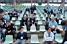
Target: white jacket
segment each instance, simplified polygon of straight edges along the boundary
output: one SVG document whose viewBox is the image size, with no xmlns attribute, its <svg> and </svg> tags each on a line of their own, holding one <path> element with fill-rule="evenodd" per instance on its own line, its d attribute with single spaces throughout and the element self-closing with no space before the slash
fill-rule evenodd
<svg viewBox="0 0 67 44">
<path fill-rule="evenodd" d="M 54 39 L 54 33 L 52 32 L 50 32 L 50 36 L 49 38 L 48 32 L 44 32 L 44 40 L 42 41 L 53 41 Z"/>
</svg>

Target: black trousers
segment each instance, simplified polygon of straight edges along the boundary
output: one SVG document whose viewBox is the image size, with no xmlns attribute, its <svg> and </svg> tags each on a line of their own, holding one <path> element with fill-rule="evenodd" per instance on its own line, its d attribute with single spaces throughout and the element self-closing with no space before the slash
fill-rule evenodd
<svg viewBox="0 0 67 44">
<path fill-rule="evenodd" d="M 11 31 L 9 34 L 6 30 L 6 35 L 13 35 L 13 39 L 16 39 L 16 32 L 15 31 Z"/>
<path fill-rule="evenodd" d="M 53 41 L 45 41 L 44 44 L 53 44 Z"/>
</svg>

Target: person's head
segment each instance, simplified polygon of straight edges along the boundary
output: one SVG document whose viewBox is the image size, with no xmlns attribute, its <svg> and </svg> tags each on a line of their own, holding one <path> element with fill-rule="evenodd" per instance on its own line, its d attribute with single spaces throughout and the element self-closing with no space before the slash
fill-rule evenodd
<svg viewBox="0 0 67 44">
<path fill-rule="evenodd" d="M 22 32 L 24 28 L 22 27 L 21 27 L 17 30 L 20 32 Z"/>
<path fill-rule="evenodd" d="M 48 28 L 48 32 L 51 32 L 51 28 Z"/>
<path fill-rule="evenodd" d="M 51 18 L 52 21 L 55 21 L 55 18 Z"/>
<path fill-rule="evenodd" d="M 4 10 L 2 9 L 0 9 L 0 16 L 1 18 L 4 14 Z"/>
</svg>

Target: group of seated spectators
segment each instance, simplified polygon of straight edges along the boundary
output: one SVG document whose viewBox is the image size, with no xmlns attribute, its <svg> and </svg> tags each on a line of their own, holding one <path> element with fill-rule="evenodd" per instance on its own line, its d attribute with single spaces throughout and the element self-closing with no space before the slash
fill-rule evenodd
<svg viewBox="0 0 67 44">
<path fill-rule="evenodd" d="M 46 23 L 45 27 L 47 31 L 44 33 L 44 44 L 55 44 L 53 43 L 54 41 L 56 32 L 58 35 L 60 33 L 62 36 L 63 40 L 62 44 L 67 44 L 67 43 L 65 43 L 67 40 L 67 35 L 66 37 L 67 29 L 67 19 L 66 21 L 64 16 L 61 15 L 63 14 L 60 15 L 61 16 L 63 17 L 60 17 L 59 18 L 55 16 L 59 16 L 59 15 L 60 13 L 58 14 L 53 12 L 53 10 L 51 10 L 49 11 L 50 8 L 48 8 L 46 9 L 48 10 L 44 9 L 44 12 L 48 14 L 48 16 L 46 18 Z M 62 10 L 59 11 L 62 13 Z M 59 26 L 60 26 L 60 27 L 59 28 Z M 60 41 L 60 40 L 59 39 L 59 41 Z"/>
<path fill-rule="evenodd" d="M 32 15 L 32 17 L 29 17 L 28 14 L 24 15 L 21 21 L 21 25 L 20 25 L 20 28 L 18 29 L 19 32 L 18 33 L 13 23 L 11 23 L 11 21 L 10 21 L 12 17 L 17 17 L 18 18 L 18 14 L 17 14 L 17 11 L 15 10 L 13 12 L 10 12 L 7 14 L 4 15 L 4 11 L 2 9 L 0 10 L 0 41 L 2 43 L 2 42 L 5 42 L 6 35 L 13 35 L 13 39 L 14 41 L 13 42 L 15 42 L 15 44 L 25 44 L 25 40 L 28 40 L 27 33 L 23 31 L 24 28 L 23 27 L 25 24 L 27 28 L 27 30 L 30 30 L 30 28 L 32 26 L 32 24 L 35 24 L 36 27 L 37 27 L 37 24 L 35 19 L 36 13 L 33 12 L 36 10 L 36 6 L 32 7 L 29 9 L 29 8 L 26 9 L 26 11 L 28 11 L 30 13 L 31 10 L 31 15 Z M 45 22 L 46 21 L 45 29 L 48 30 L 44 33 L 44 42 L 45 42 L 45 44 L 53 44 L 54 36 L 56 33 L 62 33 L 65 32 L 65 34 L 64 34 L 64 39 L 62 44 L 64 44 L 65 41 L 67 41 L 67 39 L 66 39 L 67 37 L 66 37 L 67 36 L 66 33 L 67 33 L 67 30 L 66 30 L 67 29 L 67 21 L 62 18 L 56 18 L 57 14 L 53 14 L 52 9 L 51 12 L 48 11 L 46 12 L 46 10 L 44 10 L 47 15 Z M 58 27 L 59 27 L 60 24 L 63 27 L 59 29 Z M 59 20 L 61 20 L 61 23 L 59 23 Z M 51 14 L 48 14 L 48 13 L 51 13 Z M 61 31 L 60 29 L 62 29 Z M 49 39 L 51 39 L 50 41 Z M 15 15 L 13 16 L 13 15 Z M 22 12 L 22 11 L 21 11 Z M 10 15 L 10 16 L 9 16 Z M 17 40 L 17 41 L 16 41 Z M 16 41 L 16 42 L 15 41 Z M 23 41 L 23 42 L 22 42 Z"/>
<path fill-rule="evenodd" d="M 20 39 L 24 40 L 22 39 L 29 39 L 27 37 L 27 33 L 23 32 L 23 27 L 20 27 L 18 30 L 18 34 L 16 31 L 15 25 L 11 22 L 11 18 L 14 17 L 18 18 L 18 13 L 17 15 L 18 11 L 17 13 L 15 9 L 13 12 L 6 12 L 2 9 L 0 9 L 0 44 L 5 42 L 7 34 L 8 35 L 13 35 L 13 41 L 14 39 L 13 43 L 17 38 L 19 40 Z M 20 13 L 22 13 L 21 10 Z M 23 38 L 21 37 L 24 36 Z M 18 42 L 17 44 L 19 44 Z M 20 32 L 20 30 L 21 30 L 21 31 Z M 18 35 L 19 35 L 19 36 L 18 37 Z"/>
</svg>

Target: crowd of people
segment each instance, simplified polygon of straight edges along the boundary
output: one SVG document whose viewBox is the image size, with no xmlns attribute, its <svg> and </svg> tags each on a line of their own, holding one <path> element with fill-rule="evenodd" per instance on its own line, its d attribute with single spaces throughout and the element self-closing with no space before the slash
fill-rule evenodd
<svg viewBox="0 0 67 44">
<path fill-rule="evenodd" d="M 21 21 L 21 25 L 20 25 L 17 33 L 17 29 L 15 28 L 15 25 L 11 22 L 12 17 L 16 17 L 16 20 L 18 17 L 19 15 L 18 13 L 22 13 L 23 11 L 18 12 L 17 10 L 9 11 L 9 12 L 7 11 L 6 13 L 3 9 L 0 9 L 0 43 L 4 43 L 5 42 L 6 35 L 13 35 L 13 41 L 15 44 L 25 44 L 25 40 L 28 40 L 28 36 L 27 36 L 27 33 L 23 31 L 24 30 L 24 27 L 23 26 L 26 25 L 27 28 L 27 31 L 30 31 L 30 28 L 32 26 L 32 24 L 35 24 L 37 30 L 37 27 L 38 26 L 36 21 L 36 12 L 35 12 L 37 9 L 36 9 L 36 6 L 33 6 L 29 8 L 26 8 L 26 10 Z M 67 35 L 66 35 L 67 34 L 67 20 L 64 20 L 65 17 L 62 18 L 57 18 L 57 17 L 59 13 L 54 13 L 54 11 L 53 10 L 47 7 L 47 9 L 44 9 L 44 13 L 46 13 L 47 14 L 46 20 L 45 20 L 46 21 L 45 28 L 46 29 L 46 32 L 44 33 L 44 44 L 55 44 L 53 42 L 55 38 L 54 38 L 56 33 L 61 33 L 62 37 L 64 38 L 62 44 L 64 44 L 64 42 L 66 42 L 67 41 Z M 30 16 L 28 14 L 25 13 L 28 12 L 31 14 Z M 62 13 L 62 10 L 60 9 L 60 13 Z M 61 23 L 58 22 L 61 21 Z M 32 11 L 30 12 L 30 11 Z M 50 10 L 49 10 L 50 9 Z M 32 16 L 31 15 L 32 15 Z M 61 15 L 60 15 L 61 16 Z M 31 16 L 31 17 L 30 17 Z M 23 42 L 22 42 L 23 41 Z"/>
</svg>

